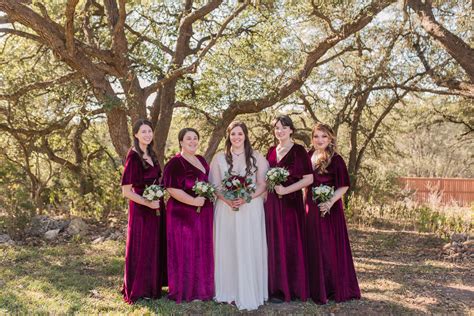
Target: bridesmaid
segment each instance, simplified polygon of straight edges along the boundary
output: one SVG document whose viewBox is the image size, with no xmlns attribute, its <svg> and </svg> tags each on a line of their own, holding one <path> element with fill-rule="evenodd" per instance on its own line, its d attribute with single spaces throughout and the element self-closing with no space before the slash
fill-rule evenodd
<svg viewBox="0 0 474 316">
<path fill-rule="evenodd" d="M 294 142 L 291 137 L 295 130 L 292 120 L 285 114 L 274 119 L 274 133 L 279 142 L 277 146 L 270 147 L 266 156 L 271 168 L 278 167 L 285 167 L 290 173 L 287 181 L 281 185 L 275 186 L 275 192 L 269 192 L 265 207 L 268 255 L 269 289 L 270 301 L 277 303 L 283 300 L 287 302 L 296 298 L 306 302 L 308 296 L 308 286 L 305 259 L 305 232 L 304 228 L 305 212 L 303 197 L 301 189 L 311 184 L 313 179 L 311 164 L 304 147 Z"/>
<path fill-rule="evenodd" d="M 178 135 L 181 152 L 169 160 L 164 169 L 163 183 L 170 195 L 167 205 L 167 237 L 169 292 L 168 298 L 177 302 L 197 300 L 211 300 L 214 295 L 214 269 L 213 246 L 213 204 L 204 198 L 196 196 L 192 189 L 196 181 L 208 181 L 209 167 L 204 158 L 196 153 L 199 143 L 199 134 L 194 128 L 183 128 Z M 196 212 L 198 207 L 202 207 L 200 213 Z"/>
<path fill-rule="evenodd" d="M 153 132 L 151 122 L 145 119 L 140 119 L 133 125 L 133 137 L 134 145 L 128 152 L 121 182 L 123 195 L 130 200 L 129 207 L 128 225 L 126 246 L 124 282 L 122 291 L 124 299 L 127 303 L 132 304 L 139 298 L 160 298 L 162 285 L 166 284 L 166 256 L 165 223 L 164 216 L 165 212 L 163 200 L 150 202 L 142 197 L 145 186 L 158 183 L 161 175 L 161 169 L 158 163 L 157 157 L 153 149 Z M 163 216 L 156 216 L 158 208 Z"/>
<path fill-rule="evenodd" d="M 343 159 L 336 151 L 336 140 L 334 132 L 328 125 L 317 123 L 313 129 L 312 134 L 312 142 L 314 149 L 309 152 L 314 170 L 314 181 L 311 187 L 316 187 L 322 184 L 335 187 L 335 194 L 329 201 L 318 205 L 312 201 L 311 189 L 308 189 L 307 200 L 307 243 L 310 295 L 314 302 L 324 304 L 329 299 L 340 302 L 352 299 L 360 299 L 361 295 L 354 267 L 345 219 L 342 198 L 343 194 L 348 190 L 350 184 L 346 165 Z"/>
</svg>

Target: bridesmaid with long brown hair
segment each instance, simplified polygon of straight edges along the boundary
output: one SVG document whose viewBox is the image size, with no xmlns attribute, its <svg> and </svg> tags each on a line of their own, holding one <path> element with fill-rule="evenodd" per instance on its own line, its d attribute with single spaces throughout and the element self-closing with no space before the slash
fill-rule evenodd
<svg viewBox="0 0 474 316">
<path fill-rule="evenodd" d="M 156 155 L 153 149 L 153 131 L 151 122 L 145 119 L 140 119 L 135 122 L 132 130 L 134 145 L 128 152 L 121 182 L 123 195 L 130 200 L 129 205 L 128 225 L 126 246 L 124 282 L 122 291 L 124 299 L 127 303 L 132 304 L 139 298 L 161 298 L 161 287 L 166 283 L 166 264 L 165 211 L 163 199 L 151 202 L 142 197 L 146 185 L 158 184 L 161 176 L 161 169 Z M 161 211 L 159 217 L 156 209 Z"/>
<path fill-rule="evenodd" d="M 313 149 L 308 153 L 312 163 L 314 179 L 312 186 L 308 190 L 306 203 L 307 207 L 307 246 L 310 295 L 313 301 L 319 304 L 325 304 L 328 299 L 340 302 L 352 299 L 359 299 L 361 296 L 353 261 L 345 218 L 342 197 L 347 191 L 350 185 L 349 177 L 346 165 L 343 159 L 336 151 L 336 138 L 332 128 L 325 124 L 317 123 L 312 130 L 312 141 Z M 334 187 L 335 192 L 332 198 L 324 203 L 313 202 L 311 189 L 322 185 Z"/>
<path fill-rule="evenodd" d="M 310 160 L 304 147 L 294 142 L 292 138 L 295 128 L 290 117 L 286 115 L 280 115 L 273 122 L 275 136 L 278 141 L 278 145 L 270 147 L 266 157 L 269 163 L 270 168 L 279 167 L 287 169 L 289 173 L 287 181 L 281 185 L 275 186 L 275 192 L 269 192 L 265 206 L 265 212 L 268 252 L 269 290 L 270 301 L 275 303 L 297 299 L 305 302 L 308 297 L 308 285 L 306 263 L 304 222 L 305 218 L 305 207 L 303 198 L 302 189 L 312 183 L 313 177 Z"/>
</svg>

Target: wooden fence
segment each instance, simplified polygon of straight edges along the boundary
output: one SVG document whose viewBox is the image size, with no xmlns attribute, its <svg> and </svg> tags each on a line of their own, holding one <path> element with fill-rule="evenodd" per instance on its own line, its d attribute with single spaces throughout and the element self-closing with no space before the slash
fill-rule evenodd
<svg viewBox="0 0 474 316">
<path fill-rule="evenodd" d="M 474 179 L 466 178 L 434 178 L 412 177 L 403 177 L 399 179 L 403 187 L 415 191 L 415 197 L 417 201 L 423 202 L 427 202 L 431 199 L 435 199 L 438 197 L 441 203 L 445 204 L 455 202 L 463 206 L 470 206 L 474 201 Z"/>
</svg>

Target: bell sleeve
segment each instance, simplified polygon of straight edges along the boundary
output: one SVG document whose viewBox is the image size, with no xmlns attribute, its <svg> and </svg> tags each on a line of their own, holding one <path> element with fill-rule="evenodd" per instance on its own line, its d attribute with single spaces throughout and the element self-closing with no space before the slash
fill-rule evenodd
<svg viewBox="0 0 474 316">
<path fill-rule="evenodd" d="M 165 188 L 172 188 L 184 190 L 185 184 L 185 178 L 184 169 L 179 157 L 172 157 L 165 166 L 163 172 L 162 183 Z"/>
<path fill-rule="evenodd" d="M 334 166 L 335 179 L 334 184 L 335 182 L 335 188 L 337 189 L 341 187 L 349 187 L 350 185 L 350 180 L 348 172 L 347 167 L 343 159 L 340 155 L 335 155 L 332 159 L 331 165 L 332 163 Z"/>
<path fill-rule="evenodd" d="M 138 155 L 134 150 L 130 150 L 127 156 L 123 173 L 121 181 L 121 185 L 140 185 L 143 181 L 143 167 Z"/>
<path fill-rule="evenodd" d="M 301 178 L 305 175 L 312 174 L 313 172 L 310 157 L 304 147 L 300 145 L 295 144 L 294 146 L 297 146 L 294 151 L 293 153 L 294 157 L 294 167 L 292 171 L 293 176 L 298 177 L 296 178 Z"/>
</svg>

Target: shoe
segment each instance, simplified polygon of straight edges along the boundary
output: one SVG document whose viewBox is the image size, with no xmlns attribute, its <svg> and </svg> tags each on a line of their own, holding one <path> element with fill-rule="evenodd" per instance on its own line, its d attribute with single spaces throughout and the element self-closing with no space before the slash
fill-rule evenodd
<svg viewBox="0 0 474 316">
<path fill-rule="evenodd" d="M 284 303 L 284 301 L 278 298 L 274 297 L 273 297 L 269 299 L 269 302 L 275 304 L 279 304 Z"/>
</svg>

